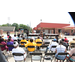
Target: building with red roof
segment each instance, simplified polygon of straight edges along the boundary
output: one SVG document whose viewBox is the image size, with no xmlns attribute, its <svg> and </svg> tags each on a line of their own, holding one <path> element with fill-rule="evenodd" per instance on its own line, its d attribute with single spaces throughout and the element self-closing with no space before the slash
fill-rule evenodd
<svg viewBox="0 0 75 75">
<path fill-rule="evenodd" d="M 75 28 L 70 26 L 70 24 L 57 23 L 46 23 L 42 22 L 40 23 L 35 27 L 33 28 L 33 32 L 35 29 L 37 33 L 40 33 L 42 31 L 46 33 L 58 34 L 62 32 L 64 35 L 65 33 L 65 32 L 70 34 L 71 36 L 74 32 L 75 34 Z"/>
</svg>

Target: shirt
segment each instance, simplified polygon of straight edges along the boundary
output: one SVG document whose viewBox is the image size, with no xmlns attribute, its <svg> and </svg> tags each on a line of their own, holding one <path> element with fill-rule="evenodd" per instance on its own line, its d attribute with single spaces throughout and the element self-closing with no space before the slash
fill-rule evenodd
<svg viewBox="0 0 75 75">
<path fill-rule="evenodd" d="M 26 42 L 27 44 L 27 41 L 25 40 L 21 40 L 20 42 L 21 45 L 25 45 L 22 43 L 21 42 Z"/>
<path fill-rule="evenodd" d="M 14 37 L 11 39 L 16 40 L 17 40 L 17 37 Z"/>
<path fill-rule="evenodd" d="M 66 38 L 63 40 L 67 43 L 68 43 L 68 39 Z"/>
<path fill-rule="evenodd" d="M 13 48 L 12 50 L 12 54 L 15 53 L 23 53 L 24 54 L 24 58 L 23 56 L 14 56 L 14 59 L 17 60 L 24 60 L 25 57 L 26 59 L 26 54 L 24 50 L 22 49 L 24 48 L 16 47 L 18 48 Z"/>
<path fill-rule="evenodd" d="M 75 54 L 75 48 L 71 49 L 73 50 L 70 50 L 69 54 L 72 55 L 74 52 Z M 75 56 L 70 57 L 75 60 Z"/>
<path fill-rule="evenodd" d="M 42 40 L 40 39 L 36 39 L 37 46 L 41 46 L 42 45 Z M 41 43 L 37 43 L 37 42 L 41 42 Z"/>
<path fill-rule="evenodd" d="M 11 41 L 6 43 L 8 44 L 6 45 L 13 45 L 13 42 Z M 9 51 L 13 51 L 11 50 L 15 47 L 8 47 Z"/>
<path fill-rule="evenodd" d="M 4 41 L 0 43 L 0 44 L 5 46 L 1 47 L 2 52 L 3 50 L 7 49 L 8 52 L 8 48 L 7 45 Z"/>
<path fill-rule="evenodd" d="M 56 48 L 50 48 L 53 46 L 58 46 L 58 43 L 56 42 L 52 42 L 50 46 L 49 45 L 49 50 L 53 51 L 54 53 L 55 51 Z"/>
<path fill-rule="evenodd" d="M 57 52 L 56 54 L 60 53 L 61 51 L 62 53 L 65 52 L 66 48 L 66 47 L 62 45 L 58 45 L 56 48 Z"/>
<path fill-rule="evenodd" d="M 25 44 L 25 47 L 31 46 L 35 46 L 38 45 L 34 42 L 27 42 L 29 43 Z M 28 51 L 32 52 L 35 51 L 35 47 L 33 48 L 28 48 Z"/>
</svg>

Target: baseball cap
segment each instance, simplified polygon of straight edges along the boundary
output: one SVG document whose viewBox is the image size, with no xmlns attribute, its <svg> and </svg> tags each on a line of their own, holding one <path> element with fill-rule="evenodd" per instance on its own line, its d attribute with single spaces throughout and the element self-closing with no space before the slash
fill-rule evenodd
<svg viewBox="0 0 75 75">
<path fill-rule="evenodd" d="M 56 39 L 53 39 L 53 41 L 56 41 Z"/>
<path fill-rule="evenodd" d="M 13 44 L 13 46 L 17 46 L 18 44 L 19 43 L 15 41 Z"/>
</svg>

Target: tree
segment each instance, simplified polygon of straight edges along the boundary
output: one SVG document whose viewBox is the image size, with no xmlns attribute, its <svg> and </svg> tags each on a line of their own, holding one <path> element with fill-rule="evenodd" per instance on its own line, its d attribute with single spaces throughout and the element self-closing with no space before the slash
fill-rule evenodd
<svg viewBox="0 0 75 75">
<path fill-rule="evenodd" d="M 15 27 L 16 32 L 19 28 L 17 23 L 13 23 L 12 26 L 16 26 Z"/>
</svg>

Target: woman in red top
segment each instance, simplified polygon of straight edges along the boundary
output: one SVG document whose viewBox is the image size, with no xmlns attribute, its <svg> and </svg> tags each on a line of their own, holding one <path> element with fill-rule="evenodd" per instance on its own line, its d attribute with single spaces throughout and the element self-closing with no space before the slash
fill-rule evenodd
<svg viewBox="0 0 75 75">
<path fill-rule="evenodd" d="M 67 44 L 68 42 L 68 40 L 66 36 L 64 40 Z"/>
<path fill-rule="evenodd" d="M 6 48 L 7 51 L 9 51 L 6 43 L 5 43 L 3 38 L 0 38 L 0 45 L 3 45 L 3 47 L 1 47 L 1 49 L 3 52 Z"/>
</svg>

